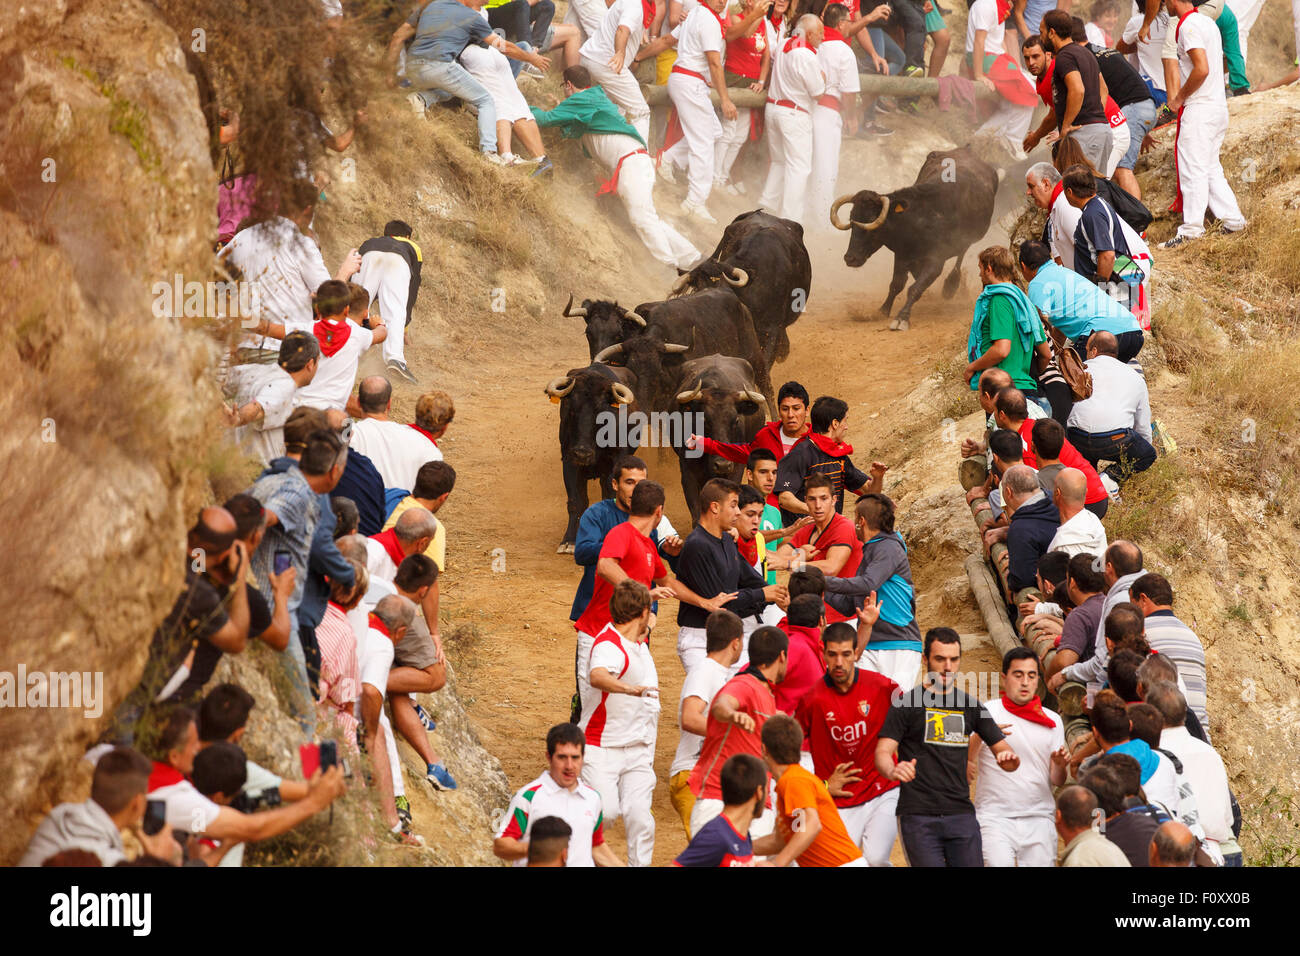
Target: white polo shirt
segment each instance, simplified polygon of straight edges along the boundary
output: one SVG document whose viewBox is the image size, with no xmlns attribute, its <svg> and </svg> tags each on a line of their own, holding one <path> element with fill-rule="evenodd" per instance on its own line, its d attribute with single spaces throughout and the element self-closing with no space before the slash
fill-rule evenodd
<svg viewBox="0 0 1300 956">
<path fill-rule="evenodd" d="M 1081 217 L 1081 210 L 1070 206 L 1063 189 L 1053 203 L 1049 214 L 1050 218 L 1049 240 L 1053 257 L 1059 257 L 1064 268 L 1074 270 L 1074 234 Z"/>
<path fill-rule="evenodd" d="M 615 0 L 603 18 L 599 28 L 580 48 L 580 55 L 588 58 L 603 66 L 615 55 L 616 35 L 619 27 L 626 27 L 630 33 L 625 49 L 623 73 L 630 72 L 631 64 L 644 38 L 643 11 L 641 0 Z"/>
<path fill-rule="evenodd" d="M 1171 27 L 1177 30 L 1177 50 L 1181 82 L 1186 82 L 1193 68 L 1189 50 L 1202 49 L 1208 66 L 1208 75 L 1194 93 L 1185 100 L 1186 105 L 1193 106 L 1207 105 L 1227 109 L 1224 82 L 1222 41 L 1215 22 L 1201 13 L 1194 11 L 1182 20 L 1181 24 L 1171 23 Z"/>
<path fill-rule="evenodd" d="M 355 422 L 350 448 L 370 458 L 380 475 L 386 488 L 400 488 L 409 491 L 413 490 L 419 468 L 429 461 L 442 460 L 443 456 L 438 447 L 424 434 L 407 424 L 370 418 Z"/>
<path fill-rule="evenodd" d="M 311 382 L 299 389 L 294 396 L 294 406 L 308 406 L 326 410 L 331 409 L 344 410 L 355 380 L 360 359 L 373 343 L 374 333 L 347 318 L 346 323 L 351 329 L 347 342 L 331 356 L 320 354 L 317 370 Z"/>
<path fill-rule="evenodd" d="M 773 65 L 768 97 L 773 100 L 793 102 L 809 114 L 818 98 L 826 91 L 826 83 L 821 71 L 817 53 L 809 47 L 799 45 L 786 52 Z"/>
<path fill-rule="evenodd" d="M 690 670 L 683 681 L 680 696 L 681 703 L 690 697 L 698 697 L 705 702 L 707 711 L 718 691 L 731 677 L 731 669 L 706 656 L 702 661 Z M 698 760 L 704 739 L 701 735 L 692 733 L 682 729 L 679 742 L 669 773 L 669 778 L 682 771 L 691 771 Z M 679 726 L 681 717 L 681 708 L 679 703 Z"/>
<path fill-rule="evenodd" d="M 976 30 L 986 31 L 984 54 L 997 56 L 1005 53 L 1005 21 L 998 22 L 997 0 L 978 0 L 969 8 L 966 41 L 966 50 L 973 55 Z"/>
<path fill-rule="evenodd" d="M 1093 394 L 1087 399 L 1074 403 L 1067 422 L 1068 427 L 1077 428 L 1088 434 L 1100 434 L 1124 428 L 1130 428 L 1149 443 L 1152 439 L 1149 393 L 1145 379 L 1132 367 L 1110 356 L 1099 355 L 1084 363 L 1093 380 Z"/>
<path fill-rule="evenodd" d="M 580 725 L 586 735 L 588 745 L 608 748 L 655 742 L 661 705 L 657 694 L 642 696 L 598 691 L 588 685 L 583 695 Z M 625 639 L 611 622 L 595 636 L 590 659 L 590 669 L 602 668 L 624 683 L 634 686 L 658 686 L 657 671 L 648 644 Z"/>
<path fill-rule="evenodd" d="M 817 50 L 817 59 L 819 67 L 825 78 L 825 92 L 835 96 L 842 101 L 846 95 L 859 93 L 860 89 L 860 78 L 855 55 L 847 42 L 838 40 L 824 40 Z"/>
<path fill-rule="evenodd" d="M 993 719 L 1000 725 L 1012 725 L 1008 737 L 1020 763 L 1016 771 L 1006 772 L 999 767 L 991 749 L 987 745 L 980 744 L 977 759 L 978 773 L 973 803 L 980 820 L 1002 817 L 1054 817 L 1055 805 L 1050 778 L 1050 759 L 1052 752 L 1064 746 L 1063 722 L 1059 715 L 1048 709 L 1043 712 L 1054 722 L 1051 728 L 1011 714 L 999 699 L 987 701 L 985 705 Z"/>
<path fill-rule="evenodd" d="M 671 34 L 678 39 L 675 66 L 697 73 L 705 78 L 706 84 L 711 82 L 706 52 L 718 53 L 720 59 L 725 59 L 725 43 L 722 25 L 713 11 L 701 3 L 693 9 Z"/>
<path fill-rule="evenodd" d="M 572 829 L 567 860 L 568 867 L 594 867 L 592 848 L 604 842 L 602 806 L 599 793 L 579 779 L 572 790 L 561 787 L 548 771 L 515 793 L 495 837 L 508 836 L 517 840 L 527 840 L 533 821 L 549 816 L 556 816 L 568 823 Z M 524 867 L 527 862 L 526 858 L 515 861 L 514 866 Z"/>
</svg>

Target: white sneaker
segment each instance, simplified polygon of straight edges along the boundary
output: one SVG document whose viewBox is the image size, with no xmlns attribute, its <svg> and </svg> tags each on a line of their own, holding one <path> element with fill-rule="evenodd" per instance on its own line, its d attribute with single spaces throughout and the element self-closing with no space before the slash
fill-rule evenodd
<svg viewBox="0 0 1300 956">
<path fill-rule="evenodd" d="M 501 165 L 511 167 L 521 165 L 525 162 L 513 153 L 501 154 Z"/>
<path fill-rule="evenodd" d="M 680 209 L 687 215 L 700 221 L 712 224 L 716 224 L 717 220 L 712 216 L 704 205 L 697 205 L 692 203 L 688 200 L 684 200 L 680 205 Z"/>
<path fill-rule="evenodd" d="M 485 152 L 481 155 L 490 163 L 500 166 L 508 165 L 502 156 L 495 152 Z"/>
<path fill-rule="evenodd" d="M 545 75 L 543 72 L 531 63 L 525 63 L 521 69 L 520 76 L 526 75 L 532 78 L 543 79 Z"/>
<path fill-rule="evenodd" d="M 417 92 L 413 92 L 407 95 L 406 99 L 414 113 L 422 117 L 425 115 L 426 109 L 423 99 Z"/>
<path fill-rule="evenodd" d="M 658 164 L 657 173 L 660 179 L 664 182 L 671 185 L 678 185 L 673 170 L 673 164 L 665 159 Z"/>
</svg>

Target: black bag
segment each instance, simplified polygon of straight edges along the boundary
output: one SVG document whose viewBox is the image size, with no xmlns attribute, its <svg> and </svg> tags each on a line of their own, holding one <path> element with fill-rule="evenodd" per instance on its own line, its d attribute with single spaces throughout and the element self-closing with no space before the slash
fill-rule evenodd
<svg viewBox="0 0 1300 956">
<path fill-rule="evenodd" d="M 1098 193 L 1132 229 L 1140 235 L 1147 229 L 1153 219 L 1151 212 L 1142 202 L 1110 181 L 1096 177 L 1096 184 Z"/>
</svg>

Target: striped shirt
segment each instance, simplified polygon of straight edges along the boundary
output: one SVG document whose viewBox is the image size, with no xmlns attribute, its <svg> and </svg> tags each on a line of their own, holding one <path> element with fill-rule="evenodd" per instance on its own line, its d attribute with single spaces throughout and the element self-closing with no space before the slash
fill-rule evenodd
<svg viewBox="0 0 1300 956">
<path fill-rule="evenodd" d="M 353 733 L 344 737 L 349 740 L 355 739 L 356 717 L 344 710 L 348 704 L 356 701 L 360 688 L 356 636 L 343 610 L 332 601 L 328 604 L 324 617 L 315 632 L 321 658 L 319 686 L 320 694 L 319 705 L 323 716 L 332 717 L 341 730 Z"/>
<path fill-rule="evenodd" d="M 1206 664 L 1204 648 L 1194 631 L 1174 615 L 1171 610 L 1156 610 L 1145 619 L 1146 639 L 1152 650 L 1168 656 L 1176 666 L 1185 690 L 1187 705 L 1200 722 L 1208 741 L 1210 737 L 1210 725 L 1207 714 L 1207 683 Z"/>
<path fill-rule="evenodd" d="M 548 771 L 516 793 L 496 834 L 518 840 L 527 840 L 532 821 L 549 816 L 559 817 L 569 824 L 572 830 L 567 861 L 569 867 L 594 867 L 592 849 L 604 842 L 601 800 L 597 790 L 579 780 L 573 789 L 563 788 Z M 526 866 L 526 859 L 519 859 L 513 865 Z"/>
</svg>

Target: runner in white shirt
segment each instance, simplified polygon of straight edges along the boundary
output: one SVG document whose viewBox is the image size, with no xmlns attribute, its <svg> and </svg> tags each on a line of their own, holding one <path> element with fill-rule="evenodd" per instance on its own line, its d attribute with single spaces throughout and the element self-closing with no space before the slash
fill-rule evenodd
<svg viewBox="0 0 1300 956">
<path fill-rule="evenodd" d="M 671 167 L 687 166 L 688 194 L 681 207 L 685 214 L 714 225 L 717 221 L 708 211 L 706 205 L 713 185 L 715 144 L 722 135 L 722 128 L 709 96 L 710 86 L 717 91 L 723 116 L 735 120 L 737 111 L 729 96 L 725 83 L 723 60 L 725 50 L 724 29 L 719 14 L 728 0 L 710 0 L 697 5 L 670 35 L 676 42 L 677 56 L 666 86 L 682 129 L 682 138 L 661 154 L 660 172 L 669 182 L 675 182 Z M 657 49 L 658 40 L 649 49 Z"/>
<path fill-rule="evenodd" d="M 409 491 L 414 488 L 419 469 L 425 462 L 444 459 L 442 453 L 426 432 L 411 425 L 392 421 L 388 418 L 391 401 L 391 383 L 382 376 L 371 376 L 362 380 L 358 391 L 357 400 L 363 417 L 356 421 L 349 447 L 372 460 L 386 488 L 399 488 Z"/>
<path fill-rule="evenodd" d="M 622 814 L 626 825 L 628 865 L 649 867 L 653 852 L 655 823 L 651 807 L 655 784 L 654 753 L 660 710 L 657 671 L 647 642 L 652 603 L 650 591 L 638 581 L 626 579 L 615 586 L 610 602 L 611 621 L 595 638 L 590 657 L 589 683 L 583 689 L 580 725 L 585 734 L 586 748 L 581 777 L 600 793 L 604 817 L 612 821 Z"/>
<path fill-rule="evenodd" d="M 974 804 L 980 831 L 985 866 L 1054 866 L 1056 859 L 1057 840 L 1053 788 L 1065 783 L 1068 754 L 1065 747 L 1062 719 L 1054 712 L 1043 709 L 1036 695 L 1039 681 L 1039 663 L 1036 653 L 1025 646 L 1010 650 L 1003 658 L 1003 698 L 984 703 L 992 717 L 1013 742 L 1021 764 L 1014 773 L 1001 772 L 991 751 L 975 734 L 971 737 L 967 773 L 975 772 Z"/>
<path fill-rule="evenodd" d="M 316 292 L 316 306 L 319 317 L 312 328 L 321 352 L 317 372 L 310 383 L 298 389 L 293 398 L 294 406 L 305 406 L 343 411 L 353 388 L 360 359 L 371 345 L 383 342 L 388 334 L 383 320 L 377 317 L 373 320 L 377 327 L 373 331 L 362 327 L 349 318 L 350 287 L 345 283 L 328 279 Z"/>
<path fill-rule="evenodd" d="M 632 63 L 642 43 L 654 12 L 652 3 L 648 12 L 642 0 L 615 0 L 601 21 L 600 27 L 580 48 L 580 61 L 590 74 L 594 83 L 599 84 L 611 101 L 621 109 L 645 142 L 649 142 L 650 111 L 638 81 L 632 72 Z"/>
<path fill-rule="evenodd" d="M 690 817 L 695 799 L 689 788 L 689 777 L 700 755 L 707 723 L 708 711 L 714 697 L 734 673 L 734 667 L 741 654 L 743 631 L 738 618 L 730 612 L 723 610 L 712 613 L 706 623 L 706 656 L 687 673 L 680 692 L 679 723 L 681 730 L 678 747 L 669 770 L 670 799 L 681 818 L 688 837 L 690 833 Z"/>
<path fill-rule="evenodd" d="M 826 82 L 826 89 L 812 110 L 813 180 L 806 221 L 813 226 L 823 229 L 830 229 L 828 211 L 835 197 L 843 130 L 846 124 L 851 135 L 857 128 L 857 114 L 856 101 L 860 86 L 857 60 L 847 40 L 839 33 L 838 28 L 847 18 L 848 8 L 842 4 L 829 4 L 824 12 L 824 38 L 817 50 L 817 60 Z"/>
<path fill-rule="evenodd" d="M 1171 17 L 1177 16 L 1175 30 L 1181 85 L 1179 90 L 1170 100 L 1169 105 L 1179 116 L 1175 151 L 1183 209 L 1183 220 L 1174 238 L 1160 247 L 1171 248 L 1204 235 L 1204 220 L 1207 208 L 1214 217 L 1222 221 L 1225 232 L 1237 232 L 1246 227 L 1246 221 L 1222 169 L 1220 151 L 1229 122 L 1224 86 L 1222 42 L 1215 22 L 1197 10 L 1190 0 L 1166 0 Z"/>
<path fill-rule="evenodd" d="M 770 164 L 764 190 L 759 202 L 760 207 L 783 218 L 804 223 L 806 191 L 812 172 L 812 158 L 809 148 L 813 134 L 811 110 L 827 88 L 816 53 L 823 40 L 823 25 L 815 16 L 809 14 L 799 18 L 792 38 L 785 43 L 779 56 L 774 59 L 767 102 L 765 134 L 770 154 Z"/>
<path fill-rule="evenodd" d="M 1121 41 L 1116 48 L 1126 53 L 1130 62 L 1149 85 L 1162 93 L 1166 91 L 1166 81 L 1162 53 L 1170 23 L 1169 15 L 1162 4 L 1158 14 L 1151 23 L 1147 40 L 1139 41 L 1139 35 L 1145 18 L 1142 12 L 1136 12 L 1123 28 Z"/>
</svg>

